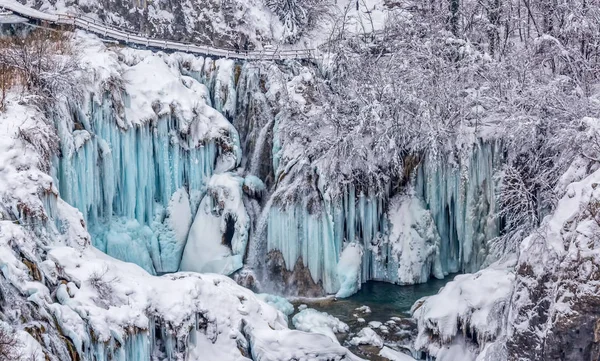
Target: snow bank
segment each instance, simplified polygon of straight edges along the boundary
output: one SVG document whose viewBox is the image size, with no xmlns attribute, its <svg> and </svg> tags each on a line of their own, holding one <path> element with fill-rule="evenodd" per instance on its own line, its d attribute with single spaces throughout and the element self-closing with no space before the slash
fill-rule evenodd
<svg viewBox="0 0 600 361">
<path fill-rule="evenodd" d="M 380 351 L 378 355 L 382 357 L 384 357 L 391 361 L 414 361 L 416 360 L 412 357 L 404 353 L 396 351 L 388 347 L 384 346 Z M 459 360 L 458 358 L 457 361 Z"/>
<path fill-rule="evenodd" d="M 62 246 L 51 247 L 39 277 L 30 272 L 32 268 L 23 263 L 13 247 L 17 246 L 21 252 L 37 254 L 38 250 L 35 237 L 25 232 L 23 226 L 0 220 L 0 261 L 4 277 L 42 310 L 49 313 L 54 317 L 62 332 L 72 343 L 74 350 L 85 360 L 89 359 L 127 361 L 147 361 L 152 353 L 163 354 L 172 359 L 198 359 L 214 361 L 245 360 L 250 349 L 254 360 L 286 360 L 291 359 L 330 360 L 360 360 L 325 335 L 288 330 L 285 316 L 248 290 L 239 286 L 227 277 L 211 274 L 179 273 L 158 277 L 150 275 L 137 265 L 116 260 L 91 247 L 80 249 Z M 48 325 L 45 332 L 48 338 L 56 336 L 55 342 L 62 342 L 52 325 Z M 32 278 L 46 278 L 50 288 Z M 28 350 L 40 348 L 36 340 L 30 339 L 32 345 Z M 70 280 L 66 283 L 58 282 L 58 278 Z M 329 325 L 340 328 L 346 325 Z M 49 296 L 56 293 L 56 300 Z M 20 319 L 17 312 L 15 322 Z"/>
<path fill-rule="evenodd" d="M 252 332 L 251 341 L 252 358 L 256 361 L 308 360 L 315 361 L 345 360 L 354 361 L 361 360 L 329 337 L 323 335 L 292 330 L 276 331 L 265 329 Z"/>
</svg>

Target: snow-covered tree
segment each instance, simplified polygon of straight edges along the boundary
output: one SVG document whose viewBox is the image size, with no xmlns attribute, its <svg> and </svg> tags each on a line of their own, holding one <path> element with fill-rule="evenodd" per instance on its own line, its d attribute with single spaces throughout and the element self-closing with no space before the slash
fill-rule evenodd
<svg viewBox="0 0 600 361">
<path fill-rule="evenodd" d="M 286 42 L 293 43 L 306 32 L 312 29 L 327 15 L 331 13 L 331 4 L 329 0 L 265 0 L 266 4 L 270 9 L 274 13 L 278 16 L 284 25 L 285 29 L 284 39 Z"/>
</svg>

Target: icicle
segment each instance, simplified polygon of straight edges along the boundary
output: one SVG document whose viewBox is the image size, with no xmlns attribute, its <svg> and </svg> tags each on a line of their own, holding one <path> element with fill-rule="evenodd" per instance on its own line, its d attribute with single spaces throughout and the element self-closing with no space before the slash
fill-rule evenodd
<svg viewBox="0 0 600 361">
<path fill-rule="evenodd" d="M 112 256 L 136 263 L 152 273 L 177 270 L 181 252 L 176 250 L 174 256 L 163 264 L 159 254 L 159 239 L 164 242 L 172 231 L 161 224 L 172 196 L 180 189 L 185 188 L 197 198 L 189 200 L 191 208 L 197 208 L 198 194 L 204 194 L 206 181 L 212 175 L 217 157 L 217 148 L 213 140 L 201 145 L 195 144 L 192 136 L 187 140 L 180 138 L 178 121 L 169 114 L 162 116 L 155 124 L 149 123 L 124 129 L 120 128 L 109 100 L 105 98 L 101 104 L 90 103 L 89 129 L 73 132 L 74 141 L 68 132 L 60 132 L 64 156 L 57 162 L 55 171 L 62 198 L 82 212 L 92 234 L 95 246 Z M 72 149 L 68 144 L 76 144 Z"/>
<path fill-rule="evenodd" d="M 427 162 L 419 168 L 416 185 L 432 214 L 441 238 L 440 252 L 443 270 L 445 274 L 461 271 L 473 272 L 479 269 L 487 254 L 486 241 L 499 235 L 499 225 L 495 214 L 497 209 L 493 174 L 494 168 L 500 157 L 500 147 L 492 143 L 480 143 L 472 150 L 468 164 L 453 165 L 447 162 L 437 165 L 432 165 Z"/>
</svg>

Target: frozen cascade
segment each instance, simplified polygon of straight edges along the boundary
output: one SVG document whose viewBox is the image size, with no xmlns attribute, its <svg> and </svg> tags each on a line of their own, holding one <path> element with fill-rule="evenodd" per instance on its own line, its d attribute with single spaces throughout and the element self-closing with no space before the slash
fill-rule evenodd
<svg viewBox="0 0 600 361">
<path fill-rule="evenodd" d="M 270 206 L 266 238 L 268 251 L 279 251 L 289 271 L 294 271 L 299 260 L 309 271 L 314 282 L 320 284 L 326 293 L 337 293 L 343 285 L 340 296 L 350 295 L 354 280 L 377 280 L 400 284 L 424 283 L 431 277 L 441 278 L 450 273 L 461 271 L 477 271 L 487 256 L 486 242 L 499 234 L 500 222 L 496 215 L 494 169 L 501 158 L 499 145 L 482 142 L 474 147 L 467 164 L 456 166 L 444 164 L 436 168 L 426 162 L 418 169 L 414 187 L 408 187 L 404 193 L 388 200 L 359 193 L 350 186 L 339 202 L 317 214 L 311 214 L 306 204 L 291 206 Z M 359 277 L 352 274 L 340 274 L 338 265 L 344 243 L 358 242 L 363 250 Z M 346 264 L 340 269 L 354 270 Z"/>
<path fill-rule="evenodd" d="M 236 102 L 237 96 L 235 75 L 239 76 L 240 66 L 230 59 L 220 59 L 214 60 L 208 57 L 204 58 L 191 55 L 178 53 L 177 55 L 180 59 L 182 73 L 191 77 L 205 85 L 208 89 L 210 93 L 211 106 L 229 119 L 233 119 L 236 113 Z"/>
<path fill-rule="evenodd" d="M 261 178 L 268 183 L 271 171 L 271 146 L 273 134 L 273 128 L 275 121 L 274 96 L 271 91 L 264 92 L 266 86 L 265 82 L 269 83 L 270 75 L 262 72 L 260 66 L 252 63 L 245 63 L 241 68 L 241 72 L 238 80 L 237 95 L 236 116 L 233 122 L 240 135 L 241 141 L 245 154 L 242 164 L 251 174 Z"/>
<path fill-rule="evenodd" d="M 177 271 L 193 217 L 206 190 L 206 183 L 214 173 L 229 171 L 238 167 L 242 157 L 237 131 L 223 115 L 234 117 L 236 104 L 235 63 L 227 59 L 214 60 L 180 53 L 165 54 L 122 48 L 117 57 L 91 41 L 84 58 L 97 85 L 90 87 L 83 104 L 72 104 L 54 119 L 60 139 L 61 155 L 54 159 L 52 173 L 62 198 L 81 211 L 95 246 L 109 255 L 138 264 L 152 274 Z"/>
<path fill-rule="evenodd" d="M 186 141 L 177 137 L 176 132 L 178 128 L 177 120 L 169 115 L 162 117 L 155 126 L 148 123 L 123 131 L 116 123 L 112 109 L 107 100 L 100 105 L 92 103 L 89 129 L 92 136 L 73 152 L 73 156 L 60 158 L 56 172 L 61 195 L 70 204 L 81 210 L 91 232 L 94 245 L 104 252 L 117 258 L 137 263 L 151 273 L 177 270 L 182 249 L 173 249 L 169 255 L 167 243 L 179 243 L 176 230 L 163 223 L 172 195 L 179 190 L 185 193 L 184 198 L 199 199 L 204 190 L 206 179 L 212 174 L 218 151 L 214 141 L 210 141 L 197 147 L 191 138 Z"/>
<path fill-rule="evenodd" d="M 441 238 L 440 251 L 443 272 L 446 274 L 460 272 L 477 272 L 487 256 L 486 242 L 500 234 L 500 220 L 496 213 L 497 209 L 495 190 L 494 170 L 502 160 L 501 145 L 491 142 L 481 142 L 473 147 L 468 161 L 457 165 L 444 161 L 436 166 L 425 161 L 417 172 L 416 188 L 425 202 L 432 215 Z"/>
<path fill-rule="evenodd" d="M 266 192 L 263 182 L 255 177 L 243 177 L 233 171 L 240 163 L 238 135 L 226 119 L 203 101 L 204 86 L 189 77 L 170 77 L 177 68 L 177 54 L 157 54 L 118 48 L 119 57 L 94 37 L 76 34 L 85 44 L 83 58 L 111 69 L 110 77 L 123 75 L 117 70 L 125 70 L 129 79 L 120 90 L 118 77 L 115 92 L 105 94 L 104 79 L 93 78 L 99 87 L 83 95 L 87 100 L 79 104 L 68 104 L 48 122 L 48 134 L 59 136 L 60 154 L 53 159 L 52 170 L 39 149 L 30 147 L 14 135 L 25 123 L 21 117 L 31 117 L 28 126 L 44 127 L 38 114 L 13 101 L 9 136 L 2 135 L 2 155 L 7 155 L 0 181 L 8 209 L 2 203 L 0 227 L 0 260 L 3 265 L 2 288 L 8 285 L 16 290 L 6 293 L 13 311 L 6 315 L 28 341 L 37 342 L 43 352 L 36 359 L 102 361 L 129 361 L 203 359 L 224 360 L 253 358 L 274 361 L 295 358 L 322 360 L 342 359 L 357 360 L 349 351 L 325 336 L 287 329 L 286 317 L 226 276 L 185 272 L 156 277 L 131 262 L 121 262 L 90 246 L 88 230 L 96 230 L 94 242 L 105 251 L 138 263 L 153 272 L 162 272 L 169 267 L 178 268 L 176 253 L 182 252 L 194 214 L 202 201 L 226 200 L 217 219 L 225 220 L 226 232 L 222 233 L 222 222 L 218 229 L 237 257 L 246 251 L 247 231 L 242 191 L 252 198 Z M 229 219 L 233 219 L 233 235 L 229 236 Z M 85 69 L 96 78 L 97 69 Z M 18 177 L 5 177 L 10 171 Z M 40 234 L 28 231 L 30 226 Z"/>
<path fill-rule="evenodd" d="M 269 211 L 267 230 L 267 247 L 269 252 L 275 250 L 280 251 L 288 270 L 292 271 L 298 261 L 302 260 L 303 266 L 308 268 L 312 278 L 316 283 L 320 282 L 326 293 L 334 293 L 338 291 L 337 267 L 344 241 L 360 242 L 365 250 L 362 257 L 361 280 L 377 279 L 388 280 L 388 271 L 378 259 L 377 252 L 369 252 L 382 241 L 384 235 L 387 231 L 388 223 L 386 218 L 384 201 L 375 197 L 369 197 L 362 194 L 357 195 L 354 187 L 350 186 L 342 200 L 337 204 L 328 208 L 332 211 L 323 211 L 317 214 L 310 214 L 307 204 L 284 207 L 273 205 Z M 388 250 L 384 244 L 383 249 Z"/>
<path fill-rule="evenodd" d="M 302 261 L 304 267 L 309 269 L 312 279 L 316 282 L 320 282 L 327 293 L 334 293 L 338 288 L 335 271 L 338 260 L 341 244 L 335 241 L 332 222 L 325 213 L 318 215 L 309 214 L 306 208 L 298 205 L 285 210 L 278 207 L 272 207 L 269 213 L 268 222 L 267 244 L 269 251 L 276 250 L 281 252 L 288 270 L 292 271 L 298 261 Z"/>
<path fill-rule="evenodd" d="M 73 124 L 58 122 L 63 156 L 55 162 L 57 183 L 64 199 L 82 211 L 97 247 L 110 255 L 137 263 L 153 274 L 179 270 L 186 245 L 193 236 L 187 234 L 193 223 L 214 231 L 215 252 L 204 261 L 220 263 L 219 272 L 230 273 L 240 268 L 244 257 L 248 256 L 249 268 L 259 265 L 264 254 L 279 251 L 287 269 L 292 272 L 299 263 L 310 272 L 310 277 L 328 293 L 336 293 L 344 281 L 353 290 L 354 280 L 379 280 L 402 284 L 420 282 L 452 272 L 477 269 L 486 256 L 485 241 L 497 234 L 499 228 L 494 213 L 492 169 L 499 147 L 481 143 L 472 153 L 469 165 L 432 167 L 426 162 L 418 171 L 415 187 L 424 204 L 413 195 L 403 200 L 371 196 L 368 190 L 360 192 L 350 186 L 339 200 L 332 201 L 322 192 L 320 212 L 311 213 L 307 204 L 284 205 L 266 200 L 260 213 L 259 200 L 272 184 L 273 170 L 278 170 L 281 152 L 277 129 L 288 115 L 278 111 L 276 104 L 282 99 L 274 79 L 282 74 L 255 65 L 177 54 L 156 56 L 126 51 L 126 61 L 141 73 L 166 67 L 176 75 L 176 85 L 164 80 L 147 94 L 134 75 L 121 96 L 124 110 L 115 111 L 114 95 L 90 100 L 87 109 L 76 110 Z M 221 215 L 213 195 L 206 195 L 207 183 L 214 174 L 235 178 L 236 187 L 224 187 L 239 195 L 239 210 Z M 360 275 L 339 274 L 345 269 L 355 271 L 356 267 L 338 267 L 342 251 L 352 242 L 361 245 Z M 243 215 L 245 224 L 233 243 L 228 228 L 241 226 L 230 214 Z M 193 105 L 177 104 L 177 98 L 194 98 L 205 105 L 190 112 Z M 241 164 L 251 173 L 244 178 L 229 173 Z M 200 271 L 202 267 L 188 263 L 180 269 Z M 194 93 L 181 95 L 181 84 Z M 240 135 L 223 115 L 232 120 L 241 131 Z M 246 155 L 242 161 L 240 141 L 244 143 Z M 199 114 L 209 118 L 199 121 L 192 119 Z M 246 249 L 249 237 L 252 241 L 249 253 Z M 189 255 L 197 254 L 190 243 Z M 253 201 L 251 214 L 245 209 Z M 416 234 L 418 241 L 410 241 Z M 140 119 L 129 119 L 139 114 Z"/>
<path fill-rule="evenodd" d="M 139 60 L 126 74 L 132 79 L 121 96 L 122 104 L 114 100 L 115 95 L 106 93 L 100 100 L 90 97 L 88 106 L 74 111 L 73 122 L 62 119 L 56 121 L 61 141 L 62 157 L 55 159 L 53 172 L 63 198 L 82 212 L 87 223 L 95 246 L 109 255 L 138 264 L 151 273 L 175 272 L 178 268 L 192 218 L 204 194 L 207 181 L 214 172 L 223 172 L 236 168 L 242 158 L 238 135 L 233 126 L 220 114 L 209 106 L 208 89 L 200 83 L 181 75 L 170 80 L 168 76 L 145 93 L 140 91 L 136 72 L 147 73 L 148 68 L 175 67 L 168 72 L 183 71 L 184 67 L 201 67 L 196 75 L 200 79 L 217 87 L 214 103 L 222 109 L 234 109 L 235 96 L 232 92 L 232 62 L 206 59 L 192 61 L 184 55 L 176 54 L 165 60 L 154 56 Z M 183 92 L 189 92 L 184 103 L 167 99 Z M 165 87 L 173 93 L 164 98 Z"/>
<path fill-rule="evenodd" d="M 118 345 L 112 337 L 109 342 L 95 342 L 90 345 L 89 349 L 84 352 L 86 359 L 98 361 L 146 361 L 151 359 L 151 344 L 147 331 L 140 331 L 126 336 L 121 345 Z"/>
</svg>

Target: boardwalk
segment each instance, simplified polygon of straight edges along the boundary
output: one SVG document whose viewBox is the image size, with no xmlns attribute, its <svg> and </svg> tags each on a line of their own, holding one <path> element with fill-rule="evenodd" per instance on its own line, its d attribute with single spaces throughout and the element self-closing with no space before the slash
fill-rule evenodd
<svg viewBox="0 0 600 361">
<path fill-rule="evenodd" d="M 51 14 L 39 11 L 19 3 L 14 0 L 0 0 L 0 16 L 14 16 L 53 24 L 66 25 L 71 25 L 75 27 L 100 36 L 107 39 L 112 39 L 127 44 L 132 44 L 144 47 L 186 52 L 206 56 L 212 56 L 220 58 L 230 58 L 246 60 L 273 60 L 296 59 L 303 60 L 320 58 L 319 52 L 315 49 L 280 50 L 238 51 L 188 43 L 144 37 L 97 21 L 89 17 L 66 14 Z"/>
</svg>

